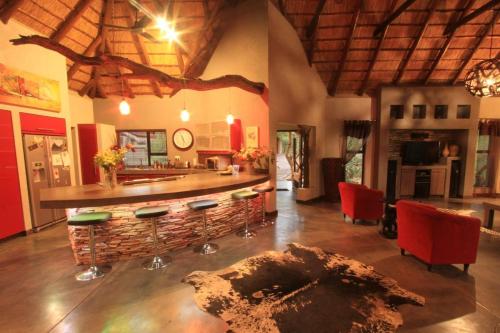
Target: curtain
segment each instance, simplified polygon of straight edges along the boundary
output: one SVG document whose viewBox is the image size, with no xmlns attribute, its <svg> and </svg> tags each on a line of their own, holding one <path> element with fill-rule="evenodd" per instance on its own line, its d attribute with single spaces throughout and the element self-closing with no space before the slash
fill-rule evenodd
<svg viewBox="0 0 500 333">
<path fill-rule="evenodd" d="M 500 194 L 500 120 L 488 119 L 481 119 L 479 122 L 479 135 L 487 135 L 490 137 L 489 160 L 490 172 L 489 176 L 490 192 L 494 194 Z"/>
<path fill-rule="evenodd" d="M 372 121 L 366 120 L 344 120 L 343 139 L 343 157 L 342 155 L 344 165 L 348 163 L 356 154 L 361 151 L 366 144 L 371 131 Z M 357 142 L 355 146 L 347 147 L 347 137 L 352 137 L 360 139 Z"/>
</svg>

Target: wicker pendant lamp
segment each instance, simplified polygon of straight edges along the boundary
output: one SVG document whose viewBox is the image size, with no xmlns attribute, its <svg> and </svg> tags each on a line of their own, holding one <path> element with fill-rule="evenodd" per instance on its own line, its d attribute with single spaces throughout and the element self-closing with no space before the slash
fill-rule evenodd
<svg viewBox="0 0 500 333">
<path fill-rule="evenodd" d="M 492 57 L 493 35 L 495 25 L 494 21 L 491 28 L 490 49 L 489 58 L 478 63 L 468 72 L 464 80 L 466 89 L 470 93 L 475 96 L 481 97 L 500 96 L 500 60 Z"/>
</svg>

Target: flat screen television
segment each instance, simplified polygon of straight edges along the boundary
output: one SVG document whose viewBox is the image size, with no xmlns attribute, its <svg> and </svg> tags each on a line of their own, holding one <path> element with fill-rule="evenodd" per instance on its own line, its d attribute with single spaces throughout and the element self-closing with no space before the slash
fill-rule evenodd
<svg viewBox="0 0 500 333">
<path fill-rule="evenodd" d="M 403 150 L 403 164 L 410 165 L 429 165 L 434 164 L 439 162 L 440 154 L 440 145 L 439 141 L 408 141 L 404 143 Z"/>
</svg>

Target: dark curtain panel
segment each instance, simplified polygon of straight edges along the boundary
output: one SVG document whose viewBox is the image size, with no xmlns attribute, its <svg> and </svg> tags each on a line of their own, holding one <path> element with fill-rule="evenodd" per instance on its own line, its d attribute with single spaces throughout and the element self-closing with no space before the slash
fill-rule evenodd
<svg viewBox="0 0 500 333">
<path fill-rule="evenodd" d="M 482 135 L 496 136 L 500 136 L 500 120 L 484 119 L 483 119 L 479 121 L 479 134 Z"/>
<path fill-rule="evenodd" d="M 310 149 L 309 144 L 312 127 L 303 125 L 299 125 L 300 140 L 301 160 L 300 167 L 300 171 L 299 188 L 305 188 L 309 187 L 309 169 Z"/>
<path fill-rule="evenodd" d="M 344 120 L 343 139 L 343 158 L 344 164 L 347 164 L 357 153 L 361 151 L 366 144 L 368 138 L 370 134 L 372 125 L 372 121 L 366 120 Z M 348 136 L 360 139 L 357 147 L 350 147 L 349 151 L 347 148 L 347 140 Z"/>
</svg>

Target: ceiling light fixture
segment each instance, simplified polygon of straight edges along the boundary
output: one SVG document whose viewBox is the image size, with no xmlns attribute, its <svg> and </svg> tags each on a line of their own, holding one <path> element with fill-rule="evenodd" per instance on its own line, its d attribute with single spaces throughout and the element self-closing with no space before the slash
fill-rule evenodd
<svg viewBox="0 0 500 333">
<path fill-rule="evenodd" d="M 127 99 L 123 98 L 119 105 L 120 114 L 125 116 L 130 114 L 130 106 L 126 100 Z"/>
<path fill-rule="evenodd" d="M 484 60 L 476 64 L 466 75 L 464 80 L 466 89 L 470 93 L 475 96 L 481 97 L 500 96 L 500 60 L 492 57 L 493 34 L 495 23 L 494 21 L 491 26 L 490 47 L 489 59 Z"/>
<path fill-rule="evenodd" d="M 161 37 L 169 41 L 169 42 L 178 41 L 178 33 L 175 29 L 173 22 L 170 22 L 166 20 L 166 19 L 162 17 L 158 17 L 157 19 L 156 17 L 156 27 L 159 29 Z"/>
<path fill-rule="evenodd" d="M 232 125 L 234 122 L 234 117 L 230 112 L 226 117 L 226 122 L 230 125 Z"/>
</svg>

